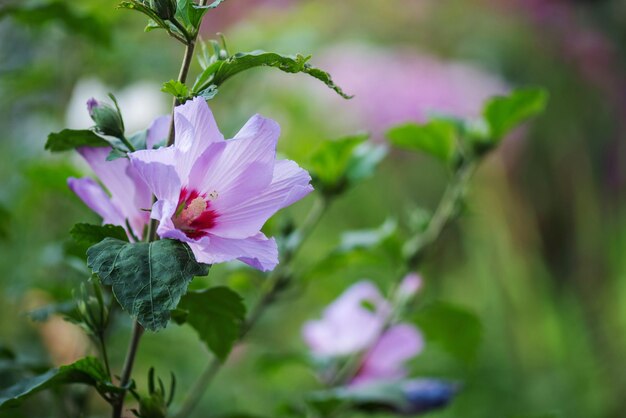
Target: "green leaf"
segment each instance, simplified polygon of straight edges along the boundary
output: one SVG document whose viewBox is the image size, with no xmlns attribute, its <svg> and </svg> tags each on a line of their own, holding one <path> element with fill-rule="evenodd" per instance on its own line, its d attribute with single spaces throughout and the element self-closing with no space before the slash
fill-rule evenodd
<svg viewBox="0 0 626 418">
<path fill-rule="evenodd" d="M 341 138 L 337 140 L 328 141 L 324 141 L 312 155 L 310 159 L 309 165 L 313 173 L 314 181 L 323 191 L 330 193 L 337 193 L 343 190 L 348 184 L 349 168 L 359 164 L 355 161 L 358 155 L 356 151 L 358 146 L 362 144 L 367 140 L 368 136 L 364 134 Z M 359 178 L 358 173 L 354 177 Z"/>
<path fill-rule="evenodd" d="M 107 161 L 111 161 L 115 160 L 119 158 L 127 158 L 128 151 L 126 150 L 129 148 L 118 139 L 112 139 L 111 146 L 112 144 L 113 148 L 107 157 Z M 146 129 L 141 131 L 137 132 L 126 139 L 132 145 L 135 150 L 143 150 L 147 148 L 146 144 L 148 131 Z"/>
<path fill-rule="evenodd" d="M 342 234 L 340 243 L 337 249 L 340 252 L 348 252 L 357 249 L 372 249 L 382 245 L 385 241 L 397 237 L 398 229 L 397 221 L 393 219 L 387 219 L 381 226 L 375 229 L 360 230 L 354 231 L 349 231 Z"/>
<path fill-rule="evenodd" d="M 348 163 L 346 170 L 346 176 L 349 183 L 355 184 L 372 176 L 379 163 L 384 159 L 387 154 L 387 147 L 383 145 L 362 144 L 354 149 L 353 154 Z"/>
<path fill-rule="evenodd" d="M 483 331 L 480 319 L 473 313 L 459 306 L 443 302 L 436 302 L 416 313 L 414 321 L 424 334 L 426 341 L 437 345 L 456 358 L 466 363 L 471 363 L 475 359 L 481 343 Z"/>
<path fill-rule="evenodd" d="M 323 391 L 313 392 L 307 399 L 307 403 L 312 406 L 320 413 L 324 416 L 330 415 L 336 410 L 346 404 L 354 408 L 364 407 L 362 409 L 380 409 L 381 406 L 396 411 L 409 410 L 409 403 L 400 385 L 395 383 L 382 383 L 380 384 L 370 384 L 353 387 L 347 386 L 343 386 Z"/>
<path fill-rule="evenodd" d="M 186 322 L 195 329 L 199 336 L 221 361 L 225 360 L 241 333 L 243 323 L 245 319 L 246 309 L 242 299 L 238 294 L 226 287 L 215 287 L 207 290 L 187 293 L 181 300 L 178 309 L 184 312 L 184 316 L 179 315 L 174 319 L 179 323 Z"/>
<path fill-rule="evenodd" d="M 74 225 L 70 231 L 70 234 L 76 242 L 84 244 L 93 245 L 98 243 L 108 237 L 124 241 L 128 241 L 128 238 L 124 229 L 120 226 L 107 224 L 105 225 L 96 225 L 84 223 L 79 223 Z"/>
<path fill-rule="evenodd" d="M 207 67 L 199 76 L 194 84 L 192 91 L 196 93 L 205 89 L 212 85 L 218 87 L 231 77 L 243 71 L 257 67 L 273 67 L 288 73 L 302 73 L 307 74 L 321 81 L 338 94 L 347 99 L 352 97 L 343 92 L 341 88 L 336 85 L 329 74 L 308 64 L 309 56 L 304 56 L 299 54 L 295 56 L 289 56 L 276 53 L 257 50 L 252 52 L 238 53 L 223 60 L 217 60 Z"/>
<path fill-rule="evenodd" d="M 163 84 L 161 91 L 172 95 L 182 103 L 191 97 L 190 92 L 187 86 L 179 81 L 175 80 L 171 80 Z"/>
<path fill-rule="evenodd" d="M 87 255 L 88 266 L 99 276 L 103 284 L 112 286 L 114 295 L 122 307 L 135 317 L 144 328 L 154 331 L 164 328 L 170 318 L 170 311 L 176 308 L 180 300 L 194 276 L 204 276 L 208 274 L 209 266 L 197 262 L 187 244 L 176 240 L 164 239 L 153 242 L 128 243 L 114 238 L 105 238 L 103 241 L 89 248 Z"/>
<path fill-rule="evenodd" d="M 91 357 L 86 357 L 74 363 L 49 370 L 45 373 L 34 377 L 23 380 L 14 385 L 0 391 L 0 410 L 6 409 L 17 406 L 26 398 L 40 391 L 66 384 L 80 383 L 95 387 L 101 393 L 120 393 L 121 389 L 113 385 L 110 381 L 104 368 L 98 359 Z"/>
<path fill-rule="evenodd" d="M 70 150 L 80 147 L 86 146 L 91 147 L 106 147 L 111 146 L 111 144 L 91 130 L 77 130 L 65 129 L 60 132 L 50 134 L 45 145 L 45 149 L 54 152 L 58 152 Z"/>
<path fill-rule="evenodd" d="M 181 23 L 192 36 L 199 30 L 203 17 L 208 10 L 215 8 L 221 4 L 224 0 L 217 0 L 206 6 L 199 6 L 192 0 L 178 0 L 177 4 L 176 19 Z"/>
<path fill-rule="evenodd" d="M 518 125 L 526 120 L 543 112 L 547 104 L 548 98 L 548 94 L 545 90 L 536 88 L 527 88 L 513 91 L 509 96 L 497 97 L 491 99 L 487 104 L 484 110 L 484 117 L 489 127 L 490 136 L 492 141 L 498 142 L 510 131 Z"/>
<path fill-rule="evenodd" d="M 48 1 L 43 3 L 33 4 L 29 2 L 15 2 L 12 4 L 0 7 L 0 20 L 5 17 L 11 17 L 22 24 L 34 27 L 42 27 L 57 22 L 59 22 L 69 34 L 73 35 L 77 34 L 85 37 L 95 42 L 106 45 L 110 44 L 111 37 L 111 33 L 105 23 L 95 16 L 90 14 L 80 13 L 70 3 L 63 1 Z"/>
<path fill-rule="evenodd" d="M 392 380 L 376 382 L 354 386 L 341 386 L 323 391 L 313 392 L 307 399 L 308 404 L 315 408 L 323 416 L 329 416 L 339 409 L 344 410 L 348 407 L 353 409 L 370 413 L 381 411 L 393 412 L 398 415 L 413 416 L 444 407 L 451 401 L 458 391 L 458 384 L 434 379 L 410 379 L 408 380 Z"/>
<path fill-rule="evenodd" d="M 437 119 L 421 125 L 409 123 L 391 128 L 386 134 L 392 144 L 398 147 L 410 150 L 423 152 L 432 156 L 440 160 L 445 163 L 449 163 L 453 158 L 456 146 L 457 129 L 455 124 L 451 121 Z"/>
</svg>

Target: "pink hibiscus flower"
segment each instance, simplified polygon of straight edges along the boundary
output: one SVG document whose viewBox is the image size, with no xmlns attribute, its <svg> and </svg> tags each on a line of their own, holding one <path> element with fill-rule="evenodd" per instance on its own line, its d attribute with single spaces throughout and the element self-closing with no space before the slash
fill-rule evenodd
<svg viewBox="0 0 626 418">
<path fill-rule="evenodd" d="M 292 161 L 276 159 L 276 146 L 280 131 L 278 124 L 259 115 L 253 116 L 232 140 L 225 140 L 218 128 L 209 107 L 203 99 L 197 98 L 175 109 L 175 144 L 166 148 L 138 151 L 129 155 L 131 163 L 157 199 L 150 216 L 160 222 L 157 232 L 160 237 L 175 239 L 188 243 L 198 261 L 211 264 L 237 259 L 263 271 L 272 270 L 279 263 L 276 241 L 260 232 L 261 227 L 274 213 L 302 198 L 312 191 L 309 174 Z"/>
<path fill-rule="evenodd" d="M 407 373 L 404 365 L 406 361 L 416 356 L 422 351 L 424 344 L 421 333 L 413 326 L 408 324 L 397 324 L 385 329 L 392 313 L 390 304 L 384 298 L 374 284 L 368 281 L 363 281 L 355 284 L 348 289 L 324 311 L 322 319 L 306 323 L 303 328 L 303 338 L 314 354 L 321 356 L 341 356 L 366 352 L 358 371 L 351 381 L 350 385 L 359 385 L 403 378 Z M 401 289 L 413 294 L 418 290 L 421 281 L 417 275 L 411 274 L 404 281 Z"/>
<path fill-rule="evenodd" d="M 80 147 L 77 152 L 85 159 L 99 179 L 108 191 L 110 195 L 97 182 L 90 178 L 68 178 L 68 185 L 88 207 L 103 218 L 103 224 L 111 224 L 123 227 L 131 240 L 141 239 L 149 220 L 149 209 L 152 203 L 150 190 L 126 158 L 121 158 L 111 161 L 106 160 L 111 150 L 111 147 Z M 157 143 L 166 138 L 169 127 L 169 117 L 165 116 L 156 119 L 149 129 L 146 140 L 147 146 L 151 148 Z M 91 99 L 88 103 L 88 107 L 93 107 L 95 100 Z"/>
</svg>

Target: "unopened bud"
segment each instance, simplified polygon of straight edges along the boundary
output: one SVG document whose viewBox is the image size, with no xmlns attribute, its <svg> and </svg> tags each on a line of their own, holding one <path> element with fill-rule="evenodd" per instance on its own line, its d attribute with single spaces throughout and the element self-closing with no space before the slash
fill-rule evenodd
<svg viewBox="0 0 626 418">
<path fill-rule="evenodd" d="M 93 98 L 87 101 L 87 108 L 90 116 L 95 123 L 97 132 L 106 135 L 122 138 L 124 135 L 124 126 L 122 117 L 117 109 L 105 103 L 100 102 Z"/>
<path fill-rule="evenodd" d="M 421 288 L 423 283 L 421 277 L 415 273 L 411 273 L 406 275 L 400 284 L 398 291 L 401 296 L 405 298 L 410 298 L 414 296 Z"/>
<path fill-rule="evenodd" d="M 170 20 L 174 19 L 177 7 L 175 0 L 150 0 L 150 6 L 162 20 Z"/>
</svg>

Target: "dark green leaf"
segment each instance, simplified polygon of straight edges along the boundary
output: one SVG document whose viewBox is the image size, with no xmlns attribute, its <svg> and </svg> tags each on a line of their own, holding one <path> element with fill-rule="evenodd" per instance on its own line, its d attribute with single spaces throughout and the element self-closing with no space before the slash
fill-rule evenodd
<svg viewBox="0 0 626 418">
<path fill-rule="evenodd" d="M 199 336 L 215 354 L 220 360 L 225 360 L 235 342 L 241 334 L 241 328 L 245 317 L 246 309 L 242 299 L 238 294 L 226 287 L 215 287 L 207 290 L 187 293 L 181 300 L 178 308 L 186 313 L 184 319 L 179 315 L 174 316 L 178 323 L 186 322 L 195 329 Z"/>
<path fill-rule="evenodd" d="M 175 240 L 165 239 L 147 243 L 130 243 L 106 237 L 103 241 L 91 247 L 88 251 L 88 265 L 100 278 L 103 284 L 112 286 L 114 295 L 123 308 L 129 312 L 131 316 L 136 317 L 140 324 L 147 329 L 155 331 L 165 327 L 170 318 L 170 311 L 176 308 L 180 300 L 194 276 L 205 276 L 208 272 L 209 266 L 197 262 L 187 244 Z"/>
<path fill-rule="evenodd" d="M 80 147 L 86 146 L 91 147 L 104 147 L 111 146 L 110 143 L 90 130 L 77 130 L 65 129 L 60 132 L 50 134 L 45 145 L 45 149 L 54 152 L 58 152 L 70 150 Z"/>
<path fill-rule="evenodd" d="M 120 388 L 116 387 L 110 382 L 106 372 L 99 360 L 93 357 L 86 357 L 72 364 L 52 369 L 43 374 L 23 380 L 12 386 L 0 391 L 0 410 L 5 409 L 19 405 L 24 399 L 40 391 L 65 384 L 81 383 L 95 387 L 100 393 L 115 392 L 120 392 Z"/>
<path fill-rule="evenodd" d="M 93 41 L 108 45 L 111 39 L 110 32 L 106 25 L 99 19 L 92 15 L 78 12 L 71 4 L 64 1 L 48 1 L 43 3 L 21 2 L 0 7 L 0 20 L 5 17 L 9 16 L 21 23 L 25 25 L 40 27 L 55 22 L 60 22 L 70 35 L 76 34 L 84 36 Z"/>
<path fill-rule="evenodd" d="M 105 225 L 95 225 L 84 223 L 79 223 L 74 225 L 70 232 L 70 234 L 74 240 L 80 243 L 92 245 L 97 243 L 108 237 L 109 237 L 124 241 L 128 241 L 128 239 L 125 231 L 121 226 L 107 224 Z"/>
<path fill-rule="evenodd" d="M 414 318 L 416 325 L 421 329 L 429 343 L 436 344 L 456 358 L 466 363 L 472 362 L 476 357 L 482 338 L 482 327 L 479 318 L 473 313 L 461 307 L 443 302 L 436 302 L 419 311 Z"/>
<path fill-rule="evenodd" d="M 489 128 L 490 136 L 492 141 L 498 142 L 512 129 L 526 120 L 543 112 L 547 104 L 548 98 L 548 94 L 544 89 L 531 88 L 514 90 L 509 96 L 492 98 L 487 104 L 484 111 L 484 116 Z"/>
<path fill-rule="evenodd" d="M 449 163 L 453 158 L 456 146 L 457 127 L 453 122 L 446 120 L 434 120 L 425 124 L 420 125 L 409 123 L 391 128 L 386 134 L 392 144 L 398 147 L 402 148 L 426 153 L 440 160 L 445 163 Z"/>
<path fill-rule="evenodd" d="M 233 76 L 243 71 L 257 67 L 273 67 L 288 73 L 305 73 L 321 81 L 340 95 L 347 99 L 351 98 L 336 85 L 329 74 L 307 63 L 311 56 L 296 55 L 295 57 L 283 55 L 276 53 L 261 51 L 255 51 L 246 53 L 238 53 L 223 60 L 217 60 L 207 67 L 200 75 L 191 90 L 195 93 L 205 89 L 211 85 L 218 87 L 228 79 Z"/>
</svg>

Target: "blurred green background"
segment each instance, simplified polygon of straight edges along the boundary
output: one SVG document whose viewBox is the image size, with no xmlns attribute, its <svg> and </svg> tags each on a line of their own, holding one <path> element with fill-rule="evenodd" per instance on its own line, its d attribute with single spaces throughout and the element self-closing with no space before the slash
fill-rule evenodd
<svg viewBox="0 0 626 418">
<path fill-rule="evenodd" d="M 232 135 L 255 112 L 277 120 L 282 127 L 280 151 L 304 165 L 318 141 L 363 130 L 382 142 L 384 130 L 393 123 L 424 119 L 432 112 L 475 117 L 484 98 L 516 86 L 544 86 L 552 97 L 545 115 L 516 132 L 482 166 L 472 184 L 466 216 L 446 232 L 420 271 L 426 280 L 421 301 L 449 301 L 474 313 L 482 321 L 483 337 L 476 356 L 453 356 L 433 343 L 410 365 L 414 376 L 448 377 L 464 382 L 464 389 L 448 409 L 432 413 L 431 417 L 570 417 L 624 417 L 626 408 L 626 220 L 624 215 L 626 104 L 625 64 L 626 2 L 618 0 L 342 0 L 288 1 L 230 0 L 208 15 L 202 35 L 206 40 L 223 31 L 232 52 L 260 49 L 313 55 L 312 63 L 330 71 L 355 99 L 345 102 L 316 80 L 260 69 L 228 82 L 210 104 L 225 135 Z M 57 364 L 74 359 L 85 346 L 78 334 L 61 321 L 40 325 L 29 320 L 25 312 L 44 303 L 71 297 L 71 289 L 87 277 L 82 263 L 65 257 L 63 248 L 73 223 L 100 221 L 66 187 L 67 176 L 89 174 L 84 164 L 73 154 L 51 155 L 42 150 L 48 132 L 91 125 L 83 103 L 91 96 L 103 98 L 109 90 L 116 94 L 131 130 L 145 127 L 153 117 L 169 111 L 170 99 L 159 91 L 161 83 L 176 77 L 182 56 L 181 46 L 161 32 L 143 33 L 144 16 L 116 9 L 114 0 L 15 2 L 2 0 L 0 10 L 0 345 L 15 350 L 23 362 Z M 266 314 L 245 345 L 238 347 L 194 416 L 203 417 L 234 411 L 276 416 L 275 407 L 319 386 L 310 369 L 295 359 L 305 351 L 299 328 L 353 282 L 366 277 L 389 289 L 397 266 L 383 257 L 355 257 L 344 263 L 329 263 L 328 254 L 339 242 L 341 231 L 375 228 L 391 217 L 406 226 L 411 209 L 435 207 L 448 178 L 444 170 L 429 158 L 393 150 L 375 176 L 338 200 L 303 250 L 296 266 L 303 280 Z M 135 375 L 140 385 L 150 364 L 164 377 L 174 370 L 179 378 L 177 403 L 207 362 L 208 354 L 190 329 L 172 325 L 166 330 L 143 338 Z M 220 265 L 195 286 L 228 283 L 252 301 L 263 276 L 236 265 Z M 68 416 L 47 393 L 0 417 Z M 120 315 L 111 338 L 113 363 L 119 371 L 131 326 L 126 318 Z M 313 197 L 277 216 L 301 222 Z M 108 416 L 107 406 L 93 397 L 90 416 Z"/>
</svg>

